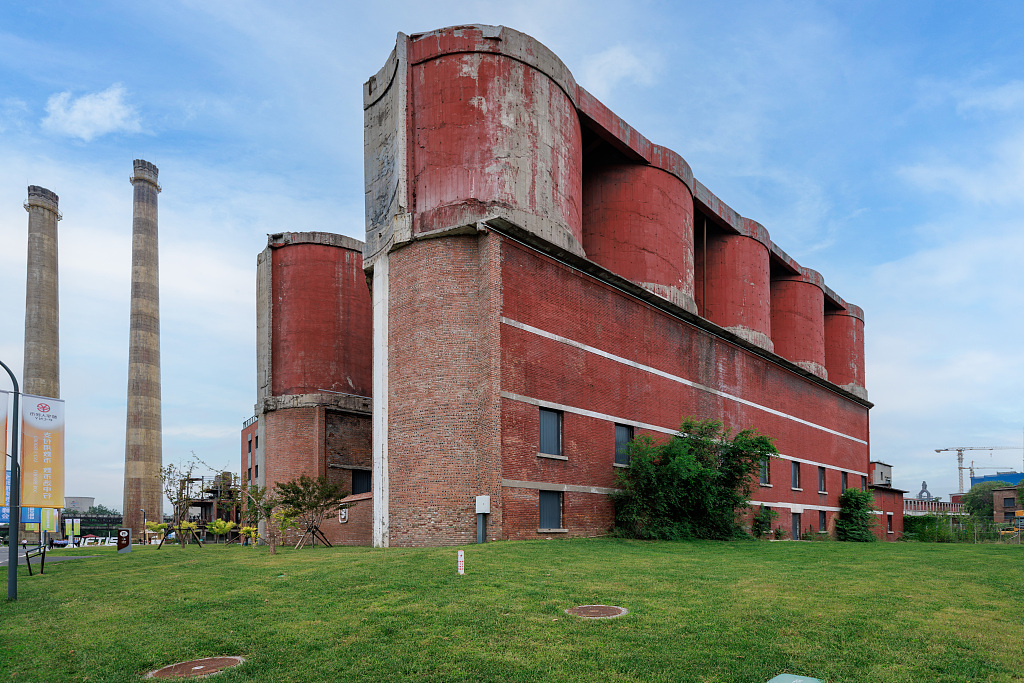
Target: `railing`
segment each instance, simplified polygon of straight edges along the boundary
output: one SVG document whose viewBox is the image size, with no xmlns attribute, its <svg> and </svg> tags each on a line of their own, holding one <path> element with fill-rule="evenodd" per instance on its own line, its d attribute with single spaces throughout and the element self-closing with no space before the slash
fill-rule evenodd
<svg viewBox="0 0 1024 683">
<path fill-rule="evenodd" d="M 904 514 L 913 516 L 933 514 L 946 515 L 962 515 L 966 514 L 963 510 L 962 503 L 957 503 L 942 501 L 912 499 L 904 498 Z"/>
<path fill-rule="evenodd" d="M 255 422 L 258 418 L 258 417 L 254 415 L 243 422 L 243 429 L 247 428 L 249 426 Z"/>
</svg>

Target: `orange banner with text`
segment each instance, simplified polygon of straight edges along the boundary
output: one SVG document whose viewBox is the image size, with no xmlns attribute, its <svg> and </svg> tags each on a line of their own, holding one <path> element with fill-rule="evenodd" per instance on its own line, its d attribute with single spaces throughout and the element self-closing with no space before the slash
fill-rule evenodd
<svg viewBox="0 0 1024 683">
<path fill-rule="evenodd" d="M 61 400 L 22 394 L 22 492 L 21 505 L 25 507 L 64 508 L 64 402 Z"/>
<path fill-rule="evenodd" d="M 0 391 L 0 448 L 3 452 L 3 456 L 0 469 L 0 474 L 6 472 L 7 468 L 7 423 L 9 392 L 4 391 Z M 8 504 L 6 498 L 6 486 L 0 486 L 0 506 L 5 506 Z"/>
</svg>

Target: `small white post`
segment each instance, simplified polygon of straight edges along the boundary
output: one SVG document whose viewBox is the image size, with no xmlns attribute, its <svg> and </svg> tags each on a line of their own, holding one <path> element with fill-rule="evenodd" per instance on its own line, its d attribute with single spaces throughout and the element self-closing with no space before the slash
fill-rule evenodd
<svg viewBox="0 0 1024 683">
<path fill-rule="evenodd" d="M 463 550 L 458 550 L 458 558 L 457 562 L 458 572 L 460 575 L 464 575 L 465 571 L 465 558 Z"/>
</svg>

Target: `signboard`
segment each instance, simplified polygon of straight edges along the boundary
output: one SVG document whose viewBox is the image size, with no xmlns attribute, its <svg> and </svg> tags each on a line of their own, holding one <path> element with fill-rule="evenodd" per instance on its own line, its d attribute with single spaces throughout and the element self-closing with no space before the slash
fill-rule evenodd
<svg viewBox="0 0 1024 683">
<path fill-rule="evenodd" d="M 40 508 L 35 508 L 21 507 L 21 522 L 26 524 L 30 523 L 34 523 L 38 524 L 41 520 L 41 513 Z"/>
<path fill-rule="evenodd" d="M 121 528 L 118 530 L 117 543 L 117 553 L 127 553 L 131 552 L 131 528 Z"/>
<path fill-rule="evenodd" d="M 25 531 L 30 532 L 39 532 L 39 523 L 26 523 L 25 526 Z"/>
<path fill-rule="evenodd" d="M 7 467 L 7 423 L 9 392 L 4 391 L 0 391 L 0 448 L 3 452 L 3 459 L 2 464 L 5 471 Z M 9 485 L 4 490 L 0 491 L 0 506 L 7 506 Z"/>
<path fill-rule="evenodd" d="M 63 400 L 22 394 L 22 494 L 21 503 L 25 506 L 57 508 L 64 508 L 64 404 Z"/>
<path fill-rule="evenodd" d="M 463 549 L 457 552 L 457 561 L 458 573 L 463 576 L 465 572 L 465 558 Z"/>
</svg>

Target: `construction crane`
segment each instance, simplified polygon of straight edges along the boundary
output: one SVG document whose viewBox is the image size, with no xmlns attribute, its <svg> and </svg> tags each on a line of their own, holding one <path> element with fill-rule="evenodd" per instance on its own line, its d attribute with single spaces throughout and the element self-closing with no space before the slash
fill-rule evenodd
<svg viewBox="0 0 1024 683">
<path fill-rule="evenodd" d="M 935 449 L 936 453 L 955 451 L 957 452 L 959 476 L 959 492 L 964 494 L 964 487 L 963 474 L 965 469 L 972 469 L 974 464 L 969 468 L 964 466 L 964 459 L 963 452 L 969 450 L 986 450 L 990 451 L 999 450 L 1022 450 L 1024 447 L 1016 447 L 1003 446 L 999 447 L 956 447 L 940 449 Z M 973 470 L 970 475 L 973 476 Z"/>
</svg>

